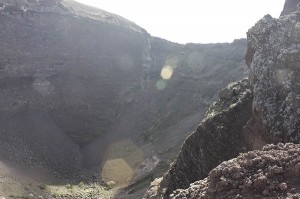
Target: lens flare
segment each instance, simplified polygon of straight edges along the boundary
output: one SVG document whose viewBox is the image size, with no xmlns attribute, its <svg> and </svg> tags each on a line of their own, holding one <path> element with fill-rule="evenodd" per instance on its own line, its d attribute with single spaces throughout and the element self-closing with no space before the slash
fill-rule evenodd
<svg viewBox="0 0 300 199">
<path fill-rule="evenodd" d="M 132 141 L 128 140 L 124 140 L 118 142 L 112 143 L 108 148 L 106 154 L 106 160 L 103 165 L 101 172 L 101 176 L 104 181 L 114 187 L 123 187 L 128 186 L 135 175 L 136 170 L 140 167 L 144 159 L 143 153 Z"/>
<path fill-rule="evenodd" d="M 156 86 L 157 90 L 162 91 L 160 90 L 164 90 L 166 86 L 166 82 L 163 80 L 159 80 L 156 82 Z"/>
<path fill-rule="evenodd" d="M 173 72 L 173 68 L 171 66 L 167 65 L 168 66 L 164 66 L 161 71 L 161 77 L 165 80 L 169 80 L 172 76 Z"/>
<path fill-rule="evenodd" d="M 109 182 L 112 183 L 117 186 L 125 186 L 129 184 L 133 176 L 133 171 L 132 169 L 127 163 L 124 159 L 112 159 L 114 160 L 109 160 L 105 162 L 102 172 L 102 178 L 105 182 Z"/>
</svg>

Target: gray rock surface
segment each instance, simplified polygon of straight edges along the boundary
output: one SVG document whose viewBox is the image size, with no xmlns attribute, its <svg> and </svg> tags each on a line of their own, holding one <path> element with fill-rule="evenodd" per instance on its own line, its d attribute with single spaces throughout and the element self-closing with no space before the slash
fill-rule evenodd
<svg viewBox="0 0 300 199">
<path fill-rule="evenodd" d="M 282 13 L 281 11 L 281 16 L 288 15 L 292 13 L 293 12 L 297 11 L 299 9 L 299 5 L 300 1 L 298 0 L 286 0 L 284 6 Z"/>
<path fill-rule="evenodd" d="M 227 88 L 232 94 L 231 98 L 222 98 L 210 107 L 209 111 L 207 112 L 206 117 L 201 123 L 195 132 L 187 138 L 181 149 L 181 151 L 176 160 L 167 173 L 162 179 L 157 188 L 151 187 L 143 198 L 168 198 L 173 191 L 180 188 L 187 188 L 193 182 L 206 177 L 208 172 L 218 164 L 225 160 L 229 160 L 235 156 L 241 151 L 246 150 L 245 146 L 245 142 L 243 134 L 243 128 L 251 116 L 252 94 L 250 89 L 248 80 L 246 79 L 242 81 L 230 84 Z"/>
<path fill-rule="evenodd" d="M 291 142 L 298 143 L 300 140 L 299 134 L 300 116 L 300 106 L 299 102 L 300 98 L 299 80 L 300 48 L 299 44 L 300 40 L 299 32 L 300 16 L 300 12 L 295 12 L 290 15 L 285 16 L 275 19 L 268 15 L 263 18 L 253 27 L 248 32 L 248 46 L 253 50 L 250 67 L 250 76 L 254 91 L 253 110 L 252 123 L 247 126 L 252 129 L 249 133 L 256 131 L 262 141 L 266 143 L 283 142 Z"/>
</svg>

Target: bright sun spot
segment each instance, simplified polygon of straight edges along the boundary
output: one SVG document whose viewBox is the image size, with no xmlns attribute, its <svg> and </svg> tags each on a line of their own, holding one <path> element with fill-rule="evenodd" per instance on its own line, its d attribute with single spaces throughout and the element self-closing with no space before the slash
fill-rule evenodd
<svg viewBox="0 0 300 199">
<path fill-rule="evenodd" d="M 171 66 L 164 66 L 161 71 L 161 77 L 166 80 L 170 79 L 173 73 L 173 70 Z"/>
</svg>

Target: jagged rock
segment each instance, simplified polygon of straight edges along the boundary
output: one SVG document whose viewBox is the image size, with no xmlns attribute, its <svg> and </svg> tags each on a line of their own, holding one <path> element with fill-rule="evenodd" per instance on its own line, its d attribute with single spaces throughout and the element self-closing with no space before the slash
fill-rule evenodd
<svg viewBox="0 0 300 199">
<path fill-rule="evenodd" d="M 298 172 L 299 170 L 298 166 L 300 161 L 299 155 L 300 151 L 300 145 L 290 143 L 284 144 L 280 143 L 276 145 L 266 145 L 262 151 L 253 151 L 239 155 L 238 157 L 222 163 L 218 166 L 210 171 L 208 177 L 203 180 L 197 181 L 193 183 L 186 189 L 179 189 L 174 191 L 169 197 L 174 199 L 189 198 L 201 198 L 205 199 L 214 198 L 218 198 L 222 199 L 229 198 L 243 198 L 247 199 L 258 198 L 298 198 L 299 196 L 298 192 L 300 191 Z"/>
<path fill-rule="evenodd" d="M 281 16 L 288 15 L 292 13 L 293 12 L 297 11 L 299 8 L 299 6 L 300 0 L 286 0 L 284 6 L 282 13 L 281 11 Z"/>
<path fill-rule="evenodd" d="M 283 13 L 292 14 L 275 19 L 268 14 L 247 32 L 248 46 L 245 59 L 250 69 L 250 81 L 253 88 L 253 102 L 252 111 L 243 113 L 247 115 L 252 112 L 252 116 L 245 127 L 243 140 L 247 140 L 247 149 L 260 149 L 267 143 L 289 142 L 300 143 L 300 85 L 299 78 L 300 72 L 299 68 L 300 64 L 300 12 L 294 12 L 288 8 L 299 1 L 287 1 Z M 200 141 L 194 144 L 192 140 L 198 140 L 196 136 L 201 128 L 200 126 L 196 132 L 189 137 L 183 146 L 180 154 L 158 187 L 158 193 L 151 198 L 271 198 L 278 197 L 299 198 L 298 178 L 299 172 L 299 157 L 300 145 L 290 144 L 266 145 L 262 151 L 251 151 L 236 158 L 221 164 L 210 172 L 207 179 L 204 171 L 211 162 L 203 157 L 213 154 L 212 148 L 207 145 L 203 148 L 204 144 Z M 220 94 L 221 99 L 225 100 L 233 97 L 235 92 L 230 87 L 224 89 Z M 217 136 L 207 139 L 201 135 L 202 141 L 214 143 L 216 147 L 221 144 L 228 145 L 229 141 L 219 142 Z M 235 114 L 226 115 L 221 106 L 220 111 L 225 121 Z M 224 152 L 219 150 L 213 157 L 224 158 Z M 206 120 L 201 125 L 213 125 L 214 121 L 209 124 L 205 124 Z M 242 120 L 243 123 L 234 125 L 244 125 L 246 121 Z M 205 180 L 196 181 L 196 177 Z M 229 135 L 226 131 L 223 136 Z M 230 131 L 235 131 L 234 126 Z M 252 103 L 252 97 L 248 103 Z M 208 132 L 214 135 L 210 130 Z M 200 153 L 202 155 L 194 155 Z"/>
<path fill-rule="evenodd" d="M 281 17 L 279 19 L 275 19 L 267 15 L 248 31 L 248 47 L 253 50 L 250 66 L 250 78 L 254 91 L 254 97 L 251 123 L 250 121 L 247 126 L 249 132 L 245 135 L 250 137 L 256 134 L 257 141 L 263 143 L 286 142 L 293 142 L 298 143 L 300 140 L 300 86 L 299 76 L 300 72 L 299 68 L 300 62 L 300 34 L 300 12 L 295 12 L 290 15 Z M 251 142 L 252 148 L 255 148 Z"/>
<path fill-rule="evenodd" d="M 207 113 L 207 117 L 203 120 L 195 132 L 187 138 L 183 145 L 180 153 L 168 172 L 163 178 L 157 188 L 157 192 L 153 193 L 154 188 L 152 187 L 143 198 L 168 198 L 173 191 L 180 188 L 187 188 L 190 184 L 198 179 L 204 178 L 212 168 L 222 161 L 230 159 L 245 149 L 245 141 L 242 133 L 243 131 L 243 127 L 249 119 L 251 115 L 252 93 L 247 79 L 242 81 L 230 84 L 227 88 L 228 90 L 235 91 L 235 95 L 230 98 L 222 98 L 213 105 L 212 105 Z M 224 181 L 221 186 L 227 186 L 228 182 Z"/>
</svg>

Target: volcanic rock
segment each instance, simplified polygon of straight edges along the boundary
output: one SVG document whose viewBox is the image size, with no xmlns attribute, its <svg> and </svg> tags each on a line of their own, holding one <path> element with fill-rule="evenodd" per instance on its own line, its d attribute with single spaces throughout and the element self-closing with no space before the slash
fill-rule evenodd
<svg viewBox="0 0 300 199">
<path fill-rule="evenodd" d="M 235 93 L 229 98 L 222 98 L 210 107 L 205 119 L 201 123 L 195 132 L 188 137 L 182 147 L 179 155 L 156 189 L 152 187 L 146 194 L 144 198 L 168 198 L 173 191 L 180 188 L 187 188 L 193 182 L 206 177 L 207 173 L 219 163 L 220 163 L 225 159 L 230 159 L 237 155 L 240 152 L 246 150 L 244 147 L 246 143 L 243 136 L 243 128 L 251 116 L 252 94 L 248 80 L 246 79 L 242 81 L 230 84 L 226 89 L 230 91 L 230 93 Z M 223 183 L 225 187 L 228 182 L 225 181 Z"/>
<path fill-rule="evenodd" d="M 263 143 L 290 142 L 298 143 L 300 140 L 300 88 L 299 76 L 300 72 L 299 68 L 300 62 L 300 45 L 299 47 L 300 37 L 299 33 L 300 31 L 300 12 L 295 12 L 290 15 L 284 16 L 277 19 L 273 18 L 269 15 L 267 15 L 248 31 L 248 46 L 253 50 L 250 67 L 250 78 L 253 89 L 254 101 L 253 99 L 252 121 L 247 125 L 250 129 L 246 136 L 251 136 L 252 133 L 256 134 L 258 140 Z"/>
<path fill-rule="evenodd" d="M 259 150 L 241 154 L 236 158 L 224 162 L 215 168 L 211 170 L 207 178 L 193 183 L 186 189 L 179 189 L 173 192 L 169 197 L 174 199 L 185 198 L 201 198 L 205 199 L 212 198 L 218 198 L 222 199 L 229 198 L 243 198 L 247 199 L 258 198 L 298 198 L 300 189 L 299 184 L 299 170 L 298 166 L 300 161 L 299 157 L 300 149 L 300 145 L 290 143 L 284 144 L 280 143 L 276 145 L 271 144 L 264 147 L 262 151 Z"/>
</svg>

